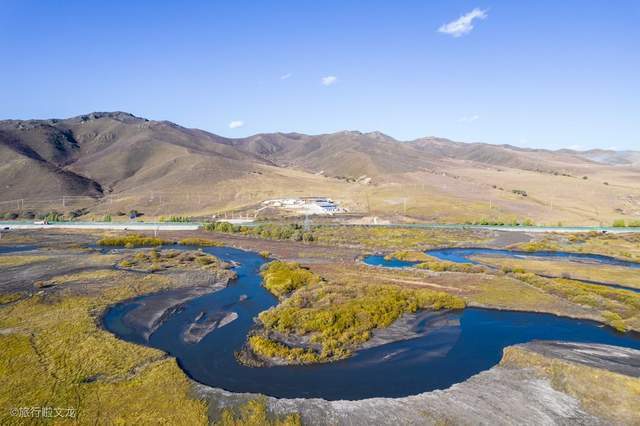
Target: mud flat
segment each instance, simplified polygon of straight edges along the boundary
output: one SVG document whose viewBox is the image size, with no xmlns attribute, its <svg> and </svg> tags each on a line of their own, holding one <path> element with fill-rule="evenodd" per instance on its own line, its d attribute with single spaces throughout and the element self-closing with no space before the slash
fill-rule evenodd
<svg viewBox="0 0 640 426">
<path fill-rule="evenodd" d="M 125 308 L 123 304 L 117 305 L 111 308 L 107 315 L 112 314 L 111 310 L 127 309 L 122 315 L 120 321 L 123 327 L 136 331 L 136 336 L 141 336 L 144 341 L 148 341 L 149 337 L 170 317 L 183 309 L 185 303 L 195 298 L 224 289 L 231 278 L 233 274 L 212 274 L 204 272 L 189 271 L 170 274 L 178 279 L 193 284 L 193 286 L 171 290 L 161 292 L 136 299 Z M 201 329 L 192 336 L 198 341 L 205 337 L 208 332 L 199 337 L 195 337 L 206 330 Z M 215 323 L 209 332 L 216 328 Z"/>
<path fill-rule="evenodd" d="M 187 343 L 198 343 L 205 337 L 214 330 L 225 326 L 238 318 L 238 314 L 235 312 L 227 312 L 229 313 L 220 312 L 208 313 L 202 312 L 196 317 L 195 321 L 188 325 L 183 333 L 183 340 Z"/>
<path fill-rule="evenodd" d="M 597 344 L 584 344 L 555 341 L 535 341 L 505 348 L 500 364 L 449 388 L 401 398 L 374 398 L 355 401 L 328 401 L 321 399 L 287 399 L 265 398 L 268 408 L 278 414 L 300 412 L 303 423 L 313 425 L 356 425 L 439 424 L 477 424 L 480 420 L 485 424 L 584 424 L 588 425 L 621 424 L 637 424 L 640 420 L 640 413 L 637 409 L 640 381 L 640 350 Z M 258 395 L 234 393 L 196 384 L 197 394 L 209 402 L 210 417 L 214 418 L 220 409 L 242 403 Z M 602 386 L 603 380 L 607 380 L 608 386 Z"/>
</svg>

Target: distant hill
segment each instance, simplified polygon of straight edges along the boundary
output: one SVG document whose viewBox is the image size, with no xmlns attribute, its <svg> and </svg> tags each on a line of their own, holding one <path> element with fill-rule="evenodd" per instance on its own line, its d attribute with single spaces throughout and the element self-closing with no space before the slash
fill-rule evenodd
<svg viewBox="0 0 640 426">
<path fill-rule="evenodd" d="M 427 220 L 459 221 L 490 217 L 497 219 L 530 217 L 540 222 L 569 221 L 573 223 L 594 223 L 620 217 L 640 215 L 640 152 L 541 150 L 482 143 L 461 143 L 442 138 L 430 137 L 402 142 L 379 132 L 346 131 L 320 135 L 292 133 L 259 134 L 241 139 L 224 138 L 201 130 L 185 128 L 167 121 L 152 121 L 122 112 L 97 112 L 67 119 L 0 121 L 0 154 L 3 159 L 0 169 L 0 212 L 24 207 L 14 200 L 25 199 L 32 210 L 73 207 L 72 203 L 56 207 L 60 198 L 88 197 L 79 204 L 91 214 L 104 214 L 136 208 L 151 216 L 174 214 L 206 215 L 234 211 L 249 211 L 263 199 L 287 195 L 327 195 L 335 198 L 352 211 L 364 214 L 392 215 Z"/>
<path fill-rule="evenodd" d="M 602 164 L 615 165 L 623 165 L 640 166 L 640 152 L 636 151 L 619 151 L 609 150 L 596 149 L 576 153 L 577 155 Z"/>
</svg>

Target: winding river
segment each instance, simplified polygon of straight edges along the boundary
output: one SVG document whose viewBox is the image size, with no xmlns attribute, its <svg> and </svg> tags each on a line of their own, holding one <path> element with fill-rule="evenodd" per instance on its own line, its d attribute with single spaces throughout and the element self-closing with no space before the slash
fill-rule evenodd
<svg viewBox="0 0 640 426">
<path fill-rule="evenodd" d="M 461 311 L 425 312 L 402 318 L 414 337 L 363 349 L 350 358 L 339 362 L 306 366 L 246 367 L 236 361 L 234 353 L 242 348 L 255 317 L 262 311 L 277 304 L 277 300 L 261 286 L 260 267 L 265 261 L 256 253 L 225 247 L 211 247 L 203 250 L 228 261 L 236 261 L 238 277 L 223 290 L 197 297 L 186 302 L 181 309 L 169 316 L 148 338 L 127 319 L 144 298 L 158 297 L 158 294 L 145 296 L 113 306 L 103 317 L 104 327 L 123 339 L 160 349 L 175 357 L 186 373 L 198 382 L 230 391 L 259 393 L 282 398 L 323 398 L 329 400 L 355 400 L 373 397 L 401 397 L 449 387 L 497 364 L 506 346 L 538 339 L 602 343 L 640 349 L 640 335 L 636 333 L 622 334 L 595 322 L 557 317 L 552 315 L 469 308 Z M 238 315 L 237 319 L 220 328 L 214 330 L 197 343 L 189 343 L 182 337 L 186 328 L 203 316 L 221 315 L 233 312 Z"/>
</svg>

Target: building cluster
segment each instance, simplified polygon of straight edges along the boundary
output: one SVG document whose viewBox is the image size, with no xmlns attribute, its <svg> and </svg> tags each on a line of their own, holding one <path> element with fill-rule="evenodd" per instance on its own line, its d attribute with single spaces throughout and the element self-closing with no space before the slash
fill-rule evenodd
<svg viewBox="0 0 640 426">
<path fill-rule="evenodd" d="M 284 198 L 267 200 L 262 203 L 263 208 L 274 208 L 291 211 L 292 212 L 305 215 L 333 215 L 333 214 L 345 212 L 345 209 L 341 208 L 338 204 L 329 198 L 325 197 L 297 197 L 295 198 Z"/>
</svg>

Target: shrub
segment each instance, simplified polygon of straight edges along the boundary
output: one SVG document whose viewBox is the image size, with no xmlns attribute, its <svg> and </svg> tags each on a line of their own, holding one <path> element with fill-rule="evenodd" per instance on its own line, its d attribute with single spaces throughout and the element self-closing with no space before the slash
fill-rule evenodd
<svg viewBox="0 0 640 426">
<path fill-rule="evenodd" d="M 484 268 L 480 266 L 466 263 L 458 263 L 443 261 L 430 261 L 428 262 L 424 262 L 416 265 L 417 268 L 429 270 L 437 272 L 453 272 L 476 273 L 480 273 L 485 272 Z"/>
<path fill-rule="evenodd" d="M 159 238 L 149 237 L 139 234 L 132 234 L 124 236 L 104 237 L 98 241 L 98 245 L 103 246 L 123 246 L 127 248 L 157 246 L 170 243 L 169 241 L 166 241 Z"/>
<path fill-rule="evenodd" d="M 320 277 L 314 274 L 310 271 L 301 267 L 298 263 L 292 262 L 275 261 L 268 264 L 261 274 L 264 280 L 264 287 L 278 297 L 282 297 L 291 292 L 303 286 L 308 285 L 320 283 Z"/>
<path fill-rule="evenodd" d="M 207 247 L 214 246 L 223 246 L 223 243 L 214 240 L 199 238 L 186 238 L 179 241 L 180 245 L 197 246 Z"/>
<path fill-rule="evenodd" d="M 385 260 L 389 260 L 396 259 L 401 261 L 414 262 L 422 262 L 427 261 L 435 259 L 421 251 L 401 250 L 389 254 L 384 257 Z"/>
<path fill-rule="evenodd" d="M 267 334 L 274 332 L 307 336 L 310 342 L 321 347 L 319 361 L 330 361 L 348 357 L 356 347 L 370 339 L 374 329 L 388 327 L 404 313 L 415 312 L 419 309 L 462 309 L 465 305 L 464 301 L 458 297 L 442 292 L 436 292 L 424 289 L 408 289 L 393 285 L 350 285 L 322 282 L 316 285 L 301 287 L 275 308 L 263 312 L 258 316 Z"/>
<path fill-rule="evenodd" d="M 241 233 L 247 235 L 268 239 L 281 240 L 287 240 L 311 242 L 316 240 L 315 236 L 312 231 L 305 230 L 303 226 L 299 224 L 287 224 L 283 225 L 273 224 L 263 224 L 255 226 L 240 226 L 231 224 L 227 222 L 211 222 L 203 225 L 204 230 L 213 232 L 232 233 Z"/>
<path fill-rule="evenodd" d="M 63 214 L 59 212 L 55 211 L 52 211 L 45 214 L 39 215 L 39 219 L 44 220 L 50 222 L 56 222 L 63 221 L 64 219 Z"/>
<path fill-rule="evenodd" d="M 613 227 L 625 227 L 627 226 L 625 220 L 623 219 L 617 219 L 613 221 Z"/>
<path fill-rule="evenodd" d="M 159 219 L 160 222 L 173 222 L 178 223 L 191 222 L 191 218 L 190 217 L 182 216 L 170 216 L 166 217 L 162 215 Z"/>
<path fill-rule="evenodd" d="M 69 213 L 70 218 L 74 219 L 76 218 L 84 215 L 87 214 L 87 209 L 83 209 L 77 209 L 73 210 L 70 212 Z"/>
<path fill-rule="evenodd" d="M 248 338 L 249 347 L 257 354 L 270 358 L 277 358 L 289 361 L 291 363 L 316 363 L 321 360 L 320 355 L 311 350 L 302 348 L 292 348 L 259 335 L 254 335 Z"/>
</svg>

